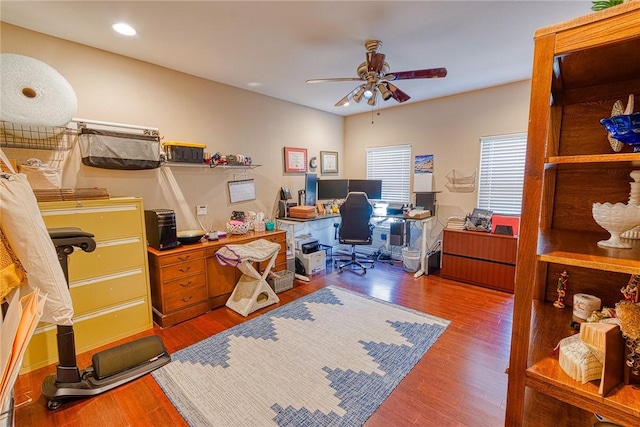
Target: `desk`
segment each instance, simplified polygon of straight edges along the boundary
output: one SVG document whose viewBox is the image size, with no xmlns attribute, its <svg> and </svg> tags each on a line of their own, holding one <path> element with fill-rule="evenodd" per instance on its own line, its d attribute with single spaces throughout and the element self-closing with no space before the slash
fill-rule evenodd
<svg viewBox="0 0 640 427">
<path fill-rule="evenodd" d="M 427 224 L 436 218 L 433 215 L 425 218 L 418 219 L 405 216 L 401 214 L 397 214 L 395 215 L 377 215 L 371 216 L 376 218 L 399 219 L 408 222 L 415 222 L 421 224 L 421 250 L 420 269 L 414 273 L 414 278 L 417 278 L 423 275 L 428 275 L 427 238 Z M 410 229 L 407 227 L 407 239 L 410 245 Z"/>
<path fill-rule="evenodd" d="M 319 215 L 313 218 L 304 219 L 300 218 L 284 217 L 286 218 L 277 218 L 276 221 L 281 224 L 288 225 L 289 229 L 289 241 L 288 245 L 293 254 L 295 254 L 295 226 L 298 225 L 312 222 L 338 218 L 340 218 L 340 214 L 328 214 L 324 215 Z"/>
<path fill-rule="evenodd" d="M 408 218 L 400 214 L 398 215 L 373 215 L 372 218 L 399 219 L 408 222 L 416 222 L 420 224 L 422 229 L 421 238 L 421 256 L 420 269 L 414 275 L 415 278 L 428 274 L 427 255 L 427 227 L 430 222 L 435 219 L 435 216 L 420 219 Z M 326 215 L 318 215 L 317 217 L 308 219 L 292 218 L 289 217 L 276 219 L 278 222 L 289 227 L 289 246 L 295 257 L 295 225 L 316 221 L 340 218 L 340 214 L 328 214 Z M 304 276 L 297 277 L 303 280 L 309 280 Z"/>
</svg>

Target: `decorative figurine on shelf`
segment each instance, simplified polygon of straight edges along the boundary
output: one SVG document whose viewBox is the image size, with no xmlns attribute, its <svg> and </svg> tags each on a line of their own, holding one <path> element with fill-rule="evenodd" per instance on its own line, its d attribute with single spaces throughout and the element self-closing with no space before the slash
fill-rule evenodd
<svg viewBox="0 0 640 427">
<path fill-rule="evenodd" d="M 621 291 L 624 297 L 625 301 L 629 301 L 634 303 L 638 303 L 638 291 L 637 286 L 640 279 L 640 275 L 635 275 L 634 273 L 631 277 L 627 285 L 621 289 Z"/>
<path fill-rule="evenodd" d="M 568 279 L 568 274 L 566 270 L 563 270 L 558 281 L 557 286 L 557 290 L 558 296 L 557 300 L 553 303 L 554 307 L 562 309 L 565 308 L 564 298 L 566 294 L 566 291 Z"/>
</svg>

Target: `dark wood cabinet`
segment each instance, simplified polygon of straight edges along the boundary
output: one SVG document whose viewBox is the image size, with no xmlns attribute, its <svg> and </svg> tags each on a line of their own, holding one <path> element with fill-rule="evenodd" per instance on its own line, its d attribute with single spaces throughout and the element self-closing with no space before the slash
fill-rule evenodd
<svg viewBox="0 0 640 427">
<path fill-rule="evenodd" d="M 241 274 L 236 267 L 219 265 L 214 255 L 222 246 L 230 244 L 242 244 L 259 239 L 263 239 L 280 244 L 281 248 L 272 271 L 286 270 L 286 232 L 281 230 L 262 232 L 250 232 L 244 235 L 230 235 L 217 241 L 198 243 L 160 252 L 152 247 L 147 248 L 149 263 L 152 301 L 153 305 L 153 320 L 162 327 L 167 327 L 202 314 L 214 308 L 223 306 L 231 294 Z M 259 271 L 261 266 L 257 265 Z"/>
<path fill-rule="evenodd" d="M 512 293 L 514 288 L 515 271 L 517 248 L 517 238 L 512 236 L 497 235 L 484 232 L 479 232 L 445 229 L 443 236 L 443 255 L 441 275 L 446 278 L 452 279 L 481 286 Z"/>
</svg>

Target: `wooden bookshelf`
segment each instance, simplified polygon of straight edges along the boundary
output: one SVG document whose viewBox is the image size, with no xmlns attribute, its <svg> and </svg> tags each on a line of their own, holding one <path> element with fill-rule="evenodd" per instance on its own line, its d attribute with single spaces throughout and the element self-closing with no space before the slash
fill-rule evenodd
<svg viewBox="0 0 640 427">
<path fill-rule="evenodd" d="M 551 351 L 561 339 L 572 334 L 571 328 L 573 295 L 580 292 L 595 295 L 608 307 L 623 299 L 619 289 L 628 282 L 630 274 L 640 274 L 640 242 L 633 241 L 633 249 L 612 249 L 599 247 L 597 243 L 610 235 L 593 220 L 592 209 L 593 203 L 627 203 L 630 189 L 630 173 L 640 168 L 640 155 L 627 145 L 618 154 L 611 148 L 600 119 L 610 116 L 613 105 L 619 99 L 626 105 L 629 94 L 640 95 L 640 2 L 631 2 L 538 30 L 535 35 L 528 143 L 515 287 L 514 310 L 506 417 L 505 424 L 509 426 L 532 425 L 537 409 L 535 399 L 525 398 L 526 388 L 532 389 L 546 403 L 545 410 L 560 414 L 579 412 L 596 413 L 623 425 L 637 425 L 640 417 L 640 390 L 621 381 L 619 374 L 624 364 L 618 347 L 623 340 L 619 332 L 607 334 L 607 353 L 603 379 L 583 384 L 564 373 Z M 570 275 L 564 309 L 557 309 L 551 304 L 557 296 L 556 286 L 559 275 L 565 268 Z M 558 419 L 559 424 L 568 423 L 569 419 Z"/>
</svg>

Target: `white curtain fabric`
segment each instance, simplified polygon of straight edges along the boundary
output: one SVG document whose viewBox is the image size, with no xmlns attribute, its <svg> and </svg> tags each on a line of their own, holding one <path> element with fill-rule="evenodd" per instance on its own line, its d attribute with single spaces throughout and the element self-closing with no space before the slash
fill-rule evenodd
<svg viewBox="0 0 640 427">
<path fill-rule="evenodd" d="M 73 309 L 71 298 L 61 265 L 58 260 L 55 248 L 40 213 L 35 196 L 28 182 L 26 175 L 18 173 L 0 173 L 0 227 L 5 235 L 12 249 L 26 270 L 28 280 L 20 286 L 20 294 L 24 296 L 39 288 L 42 293 L 48 295 L 41 320 L 60 325 L 72 325 Z M 7 166 L 11 167 L 5 154 L 0 148 L 0 158 Z"/>
</svg>

